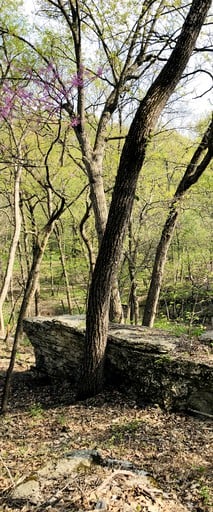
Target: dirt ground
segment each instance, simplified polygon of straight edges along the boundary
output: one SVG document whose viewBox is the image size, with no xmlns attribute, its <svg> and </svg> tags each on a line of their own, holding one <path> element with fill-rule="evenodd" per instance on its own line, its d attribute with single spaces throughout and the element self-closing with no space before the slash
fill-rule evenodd
<svg viewBox="0 0 213 512">
<path fill-rule="evenodd" d="M 145 499 L 136 485 L 130 488 L 126 474 L 116 479 L 116 475 L 101 467 L 97 467 L 84 474 L 80 474 L 72 481 L 54 481 L 54 487 L 47 488 L 44 504 L 39 506 L 31 503 L 17 503 L 11 500 L 11 490 L 25 476 L 31 478 L 47 461 L 61 457 L 75 449 L 97 449 L 103 458 L 110 457 L 129 461 L 141 469 L 146 470 L 153 480 L 154 485 L 163 491 L 168 500 L 172 500 L 172 508 L 168 505 L 167 511 L 176 512 L 183 510 L 194 512 L 209 512 L 213 510 L 213 424 L 210 418 L 165 412 L 157 406 L 142 409 L 138 407 L 133 398 L 122 395 L 116 391 L 109 389 L 95 398 L 82 402 L 76 402 L 74 392 L 67 383 L 61 385 L 38 381 L 30 369 L 34 362 L 32 348 L 25 342 L 20 347 L 17 356 L 10 398 L 8 413 L 0 418 L 0 512 L 21 511 L 25 512 L 32 511 L 42 512 L 83 511 L 95 510 L 92 496 L 111 479 L 104 501 L 99 502 L 100 509 L 115 512 L 145 512 L 166 510 L 157 507 L 155 503 Z M 9 360 L 11 341 L 7 344 L 0 342 L 1 365 L 0 370 L 0 392 L 2 392 L 5 373 Z"/>
</svg>

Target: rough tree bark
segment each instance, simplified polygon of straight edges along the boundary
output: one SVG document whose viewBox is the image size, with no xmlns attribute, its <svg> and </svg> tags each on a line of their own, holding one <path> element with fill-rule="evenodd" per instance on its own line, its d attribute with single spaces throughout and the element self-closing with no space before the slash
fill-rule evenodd
<svg viewBox="0 0 213 512">
<path fill-rule="evenodd" d="M 169 98 L 174 91 L 189 60 L 209 8 L 211 4 L 211 0 L 193 0 L 188 14 L 183 25 L 175 47 L 163 68 L 149 89 L 146 95 L 139 105 L 138 109 L 130 127 L 122 152 L 106 227 L 97 259 L 90 288 L 86 321 L 86 342 L 83 372 L 79 387 L 78 398 L 84 398 L 98 393 L 103 388 L 103 370 L 105 350 L 107 341 L 109 304 L 112 282 L 117 270 L 121 254 L 124 236 L 131 214 L 138 177 L 144 160 L 148 138 Z"/>
<path fill-rule="evenodd" d="M 166 263 L 168 251 L 171 243 L 173 234 L 176 226 L 180 208 L 180 202 L 188 189 L 194 184 L 195 184 L 206 169 L 213 157 L 213 119 L 207 129 L 187 168 L 185 173 L 180 182 L 175 193 L 171 204 L 169 213 L 162 231 L 161 237 L 157 248 L 152 273 L 151 279 L 144 311 L 142 325 L 150 327 L 153 327 L 156 314 L 163 277 L 164 269 Z M 203 159 L 201 158 L 204 153 Z"/>
</svg>

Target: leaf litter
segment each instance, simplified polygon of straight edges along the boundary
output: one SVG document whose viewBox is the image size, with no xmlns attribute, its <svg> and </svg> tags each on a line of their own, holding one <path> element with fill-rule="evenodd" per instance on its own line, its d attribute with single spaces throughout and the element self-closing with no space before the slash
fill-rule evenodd
<svg viewBox="0 0 213 512">
<path fill-rule="evenodd" d="M 74 391 L 68 383 L 58 384 L 38 381 L 30 369 L 34 362 L 32 347 L 22 345 L 20 349 L 14 372 L 8 414 L 0 418 L 0 512 L 62 512 L 71 511 L 86 512 L 97 510 L 116 512 L 209 512 L 213 510 L 213 431 L 211 419 L 206 418 L 162 411 L 158 406 L 139 408 L 133 397 L 123 395 L 115 390 L 107 390 L 96 397 L 82 402 L 76 402 Z M 44 484 L 42 491 L 42 502 L 35 503 L 11 499 L 11 491 L 19 484 L 29 479 L 36 480 L 38 471 L 50 461 L 58 460 L 73 450 L 97 449 L 103 459 L 124 460 L 147 472 L 150 479 L 150 486 L 134 471 L 126 471 L 119 468 L 95 465 L 83 469 L 72 476 L 62 477 Z M 5 371 L 8 365 L 9 347 L 0 342 L 1 353 L 0 390 L 2 392 Z"/>
</svg>

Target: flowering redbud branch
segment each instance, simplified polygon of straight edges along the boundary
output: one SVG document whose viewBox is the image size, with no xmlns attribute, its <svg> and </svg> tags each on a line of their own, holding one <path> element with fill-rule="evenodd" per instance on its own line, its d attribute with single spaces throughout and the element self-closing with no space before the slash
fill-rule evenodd
<svg viewBox="0 0 213 512">
<path fill-rule="evenodd" d="M 2 98 L 0 102 L 0 118 L 4 119 L 8 119 L 12 116 L 18 116 L 20 111 L 24 109 L 29 116 L 30 112 L 41 114 L 42 111 L 48 112 L 49 117 L 54 116 L 64 108 L 68 113 L 71 119 L 70 127 L 77 127 L 80 123 L 79 115 L 75 115 L 73 106 L 76 94 L 75 90 L 87 87 L 97 77 L 101 77 L 103 72 L 103 68 L 99 67 L 96 73 L 93 74 L 82 67 L 71 79 L 69 83 L 65 84 L 61 78 L 55 65 L 50 61 L 47 66 L 42 68 L 37 72 L 29 68 L 25 70 L 24 84 L 14 86 L 14 77 L 7 78 L 7 82 L 4 82 L 2 88 Z M 23 70 L 20 70 L 23 76 Z"/>
</svg>

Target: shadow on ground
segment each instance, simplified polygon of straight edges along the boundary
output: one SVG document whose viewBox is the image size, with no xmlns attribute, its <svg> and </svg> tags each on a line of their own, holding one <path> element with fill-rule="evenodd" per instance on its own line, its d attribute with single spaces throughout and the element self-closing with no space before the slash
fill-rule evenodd
<svg viewBox="0 0 213 512">
<path fill-rule="evenodd" d="M 53 382 L 48 379 L 43 377 L 39 378 L 33 370 L 29 370 L 25 371 L 13 371 L 8 408 L 8 412 L 12 412 L 22 410 L 27 410 L 34 404 L 38 403 L 45 409 L 54 408 L 75 403 L 75 397 L 76 391 L 69 382 Z M 3 370 L 0 374 L 0 401 L 1 401 L 6 374 Z"/>
</svg>

